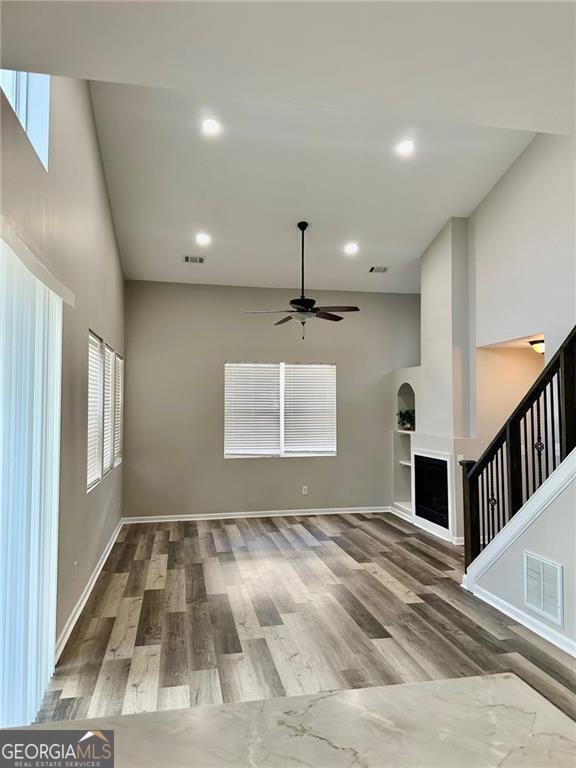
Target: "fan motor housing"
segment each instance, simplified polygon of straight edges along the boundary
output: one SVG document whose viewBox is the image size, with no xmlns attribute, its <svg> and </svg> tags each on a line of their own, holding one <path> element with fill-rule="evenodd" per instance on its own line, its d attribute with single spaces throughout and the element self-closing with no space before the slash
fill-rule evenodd
<svg viewBox="0 0 576 768">
<path fill-rule="evenodd" d="M 315 303 L 317 302 L 313 299 L 303 297 L 290 300 L 290 304 L 294 307 L 298 309 L 310 310 L 314 307 Z"/>
</svg>

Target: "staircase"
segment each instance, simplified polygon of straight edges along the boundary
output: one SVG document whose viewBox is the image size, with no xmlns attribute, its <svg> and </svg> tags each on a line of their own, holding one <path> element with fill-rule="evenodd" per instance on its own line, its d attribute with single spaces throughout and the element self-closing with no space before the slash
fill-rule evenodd
<svg viewBox="0 0 576 768">
<path fill-rule="evenodd" d="M 463 461 L 465 560 L 466 569 L 501 531 L 576 446 L 576 326 L 478 461 Z"/>
</svg>

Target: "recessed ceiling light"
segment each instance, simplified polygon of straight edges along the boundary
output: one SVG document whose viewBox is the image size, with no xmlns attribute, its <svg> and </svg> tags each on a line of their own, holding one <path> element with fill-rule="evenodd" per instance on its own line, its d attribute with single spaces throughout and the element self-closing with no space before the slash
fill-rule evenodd
<svg viewBox="0 0 576 768">
<path fill-rule="evenodd" d="M 355 242 L 348 242 L 344 247 L 344 252 L 348 255 L 356 255 L 359 251 L 359 247 L 357 243 Z"/>
<path fill-rule="evenodd" d="M 199 246 L 206 246 L 210 245 L 211 241 L 211 237 L 209 234 L 202 232 L 197 233 L 195 238 L 196 242 Z"/>
<path fill-rule="evenodd" d="M 402 157 L 409 157 L 414 153 L 415 147 L 414 141 L 411 139 L 405 139 L 400 142 L 396 145 L 395 150 L 398 155 Z"/>
<path fill-rule="evenodd" d="M 212 118 L 205 118 L 202 123 L 202 133 L 206 136 L 212 137 L 216 136 L 220 134 L 222 130 L 222 126 L 216 119 Z"/>
</svg>

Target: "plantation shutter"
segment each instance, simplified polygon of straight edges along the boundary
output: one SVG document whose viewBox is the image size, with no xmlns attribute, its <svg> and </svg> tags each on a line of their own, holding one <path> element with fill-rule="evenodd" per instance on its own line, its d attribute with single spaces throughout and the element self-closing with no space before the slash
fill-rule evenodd
<svg viewBox="0 0 576 768">
<path fill-rule="evenodd" d="M 88 429 L 87 452 L 87 484 L 88 490 L 102 478 L 102 427 L 103 393 L 103 343 L 101 339 L 89 331 L 88 370 Z"/>
<path fill-rule="evenodd" d="M 336 454 L 336 367 L 332 365 L 284 364 L 284 454 Z"/>
<path fill-rule="evenodd" d="M 280 364 L 226 363 L 225 371 L 225 456 L 252 455 L 279 455 L 281 450 Z"/>
<path fill-rule="evenodd" d="M 114 403 L 115 389 L 114 377 L 115 371 L 115 352 L 105 344 L 104 351 L 104 386 L 103 419 L 103 472 L 105 473 L 112 469 L 113 465 L 114 427 L 114 421 L 115 401 Z"/>
<path fill-rule="evenodd" d="M 123 370 L 124 362 L 122 358 L 117 355 L 115 366 L 115 382 L 114 405 L 114 467 L 121 463 L 122 459 L 123 415 L 123 379 L 124 375 Z"/>
</svg>

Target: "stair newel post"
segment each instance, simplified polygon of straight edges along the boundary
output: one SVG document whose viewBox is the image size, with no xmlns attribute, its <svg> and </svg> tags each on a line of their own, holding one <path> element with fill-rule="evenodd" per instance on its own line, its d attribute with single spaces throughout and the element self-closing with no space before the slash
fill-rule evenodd
<svg viewBox="0 0 576 768">
<path fill-rule="evenodd" d="M 476 462 L 468 460 L 462 460 L 460 463 L 462 467 L 462 477 L 464 502 L 463 513 L 464 519 L 465 563 L 466 568 L 480 553 L 480 536 L 478 484 L 476 479 L 470 480 L 468 474 Z"/>
<path fill-rule="evenodd" d="M 521 507 L 523 503 L 522 478 L 522 460 L 521 443 L 520 418 L 513 418 L 508 423 L 506 429 L 507 478 L 507 486 L 510 516 L 513 516 Z"/>
<path fill-rule="evenodd" d="M 562 415 L 560 433 L 561 447 L 561 460 L 565 459 L 568 454 L 576 447 L 576 337 L 561 351 L 560 360 L 560 411 Z"/>
</svg>

